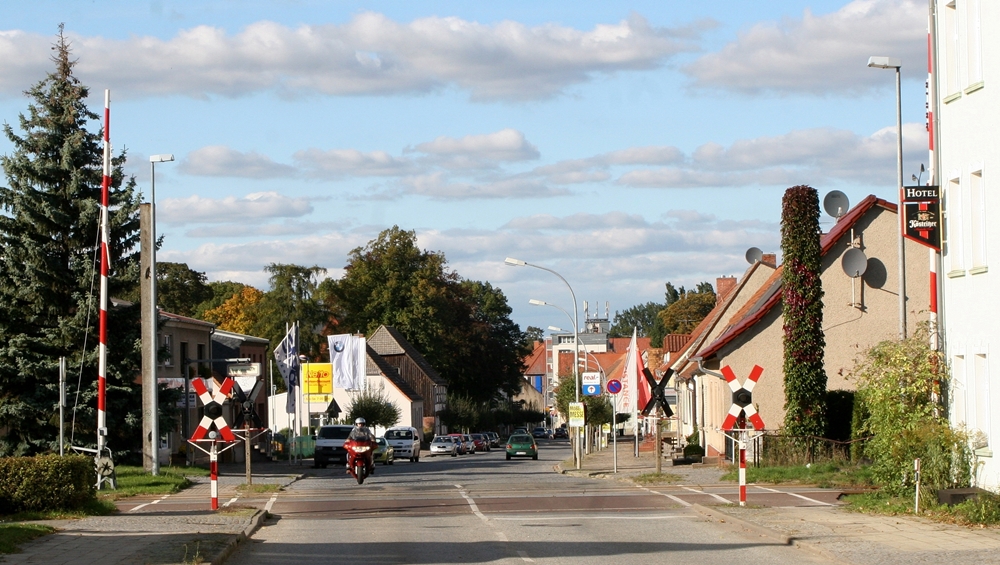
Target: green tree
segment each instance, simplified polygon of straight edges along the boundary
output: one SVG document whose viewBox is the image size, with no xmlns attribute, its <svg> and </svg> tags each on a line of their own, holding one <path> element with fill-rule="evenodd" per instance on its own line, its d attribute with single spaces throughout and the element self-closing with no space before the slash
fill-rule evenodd
<svg viewBox="0 0 1000 565">
<path fill-rule="evenodd" d="M 533 348 L 536 342 L 544 341 L 544 330 L 541 328 L 533 326 L 528 326 L 524 333 L 525 337 L 525 346 Z"/>
<path fill-rule="evenodd" d="M 376 388 L 367 383 L 365 388 L 353 397 L 350 405 L 347 410 L 347 422 L 352 423 L 359 417 L 364 418 L 368 426 L 391 427 L 398 423 L 402 414 L 401 410 L 388 396 L 382 386 Z"/>
<path fill-rule="evenodd" d="M 689 333 L 709 314 L 716 304 L 716 295 L 709 286 L 707 293 L 694 291 L 683 293 L 680 298 L 661 311 L 659 315 L 665 334 L 684 334 Z"/>
<path fill-rule="evenodd" d="M 782 273 L 784 347 L 785 433 L 798 436 L 822 436 L 827 428 L 825 403 L 827 380 L 824 367 L 823 294 L 821 279 L 821 259 L 818 194 L 814 188 L 800 185 L 787 189 L 783 198 L 781 236 L 784 265 Z"/>
<path fill-rule="evenodd" d="M 74 62 L 61 25 L 52 57 L 56 69 L 25 92 L 30 100 L 27 115 L 19 115 L 20 135 L 7 123 L 3 130 L 15 151 L 0 158 L 8 185 L 0 188 L 0 423 L 0 455 L 31 454 L 57 448 L 58 360 L 62 355 L 83 384 L 76 414 L 75 444 L 95 443 L 98 319 L 98 296 L 90 291 L 96 282 L 103 153 L 100 134 L 87 130 L 88 123 L 99 118 L 85 106 L 89 91 L 73 74 Z M 127 453 L 141 446 L 140 390 L 134 379 L 139 370 L 139 305 L 110 307 L 108 328 L 107 409 L 110 448 Z M 122 170 L 126 157 L 124 152 L 112 158 L 112 180 L 109 190 L 110 257 L 109 292 L 111 296 L 132 295 L 138 286 L 138 200 L 133 179 L 125 180 Z"/>
<path fill-rule="evenodd" d="M 208 286 L 205 273 L 191 270 L 186 263 L 157 262 L 156 268 L 157 282 L 157 299 L 160 307 L 169 312 L 188 317 L 194 316 L 197 306 L 203 302 L 213 297 L 212 289 Z"/>
<path fill-rule="evenodd" d="M 633 306 L 625 310 L 615 312 L 613 324 L 609 330 L 609 337 L 632 337 L 634 327 L 640 337 L 649 337 L 654 345 L 662 343 L 665 334 L 663 324 L 659 314 L 666 306 L 663 304 L 650 301 L 643 304 Z"/>
<path fill-rule="evenodd" d="M 326 269 L 318 266 L 306 267 L 290 264 L 269 264 L 264 270 L 269 273 L 270 290 L 264 294 L 258 306 L 257 321 L 252 331 L 256 336 L 269 339 L 272 347 L 276 346 L 286 334 L 286 324 L 299 322 L 299 352 L 314 360 L 320 360 L 325 340 L 321 333 L 327 319 L 326 311 L 317 294 L 320 277 L 326 274 Z"/>
<path fill-rule="evenodd" d="M 192 317 L 199 319 L 205 319 L 204 315 L 206 311 L 217 308 L 234 296 L 240 293 L 249 286 L 243 283 L 228 281 L 215 281 L 207 283 L 210 293 L 207 298 L 194 307 Z"/>
<path fill-rule="evenodd" d="M 864 445 L 864 455 L 872 460 L 872 478 L 884 489 L 893 494 L 912 493 L 914 482 L 912 472 L 900 477 L 903 470 L 912 469 L 913 459 L 921 459 L 921 477 L 923 486 L 930 491 L 943 488 L 969 487 L 971 476 L 971 456 L 967 434 L 961 430 L 952 429 L 946 417 L 947 407 L 943 401 L 949 380 L 944 354 L 929 348 L 926 327 L 903 341 L 889 340 L 876 344 L 861 356 L 852 374 L 858 386 L 855 404 L 856 424 L 855 437 L 871 437 Z"/>
<path fill-rule="evenodd" d="M 370 334 L 382 324 L 397 328 L 406 338 L 449 383 L 449 391 L 475 402 L 487 402 L 505 393 L 512 395 L 519 390 L 523 358 L 528 352 L 523 333 L 509 318 L 511 310 L 502 292 L 488 283 L 464 280 L 448 268 L 443 253 L 423 251 L 417 246 L 415 233 L 395 226 L 382 232 L 365 246 L 352 250 L 343 278 L 335 281 L 323 281 L 319 291 L 337 305 L 335 311 L 343 331 Z"/>
</svg>

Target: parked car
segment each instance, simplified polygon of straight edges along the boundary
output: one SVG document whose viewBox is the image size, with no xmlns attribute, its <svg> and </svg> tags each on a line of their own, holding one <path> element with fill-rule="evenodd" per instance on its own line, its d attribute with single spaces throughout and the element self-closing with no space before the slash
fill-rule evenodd
<svg viewBox="0 0 1000 565">
<path fill-rule="evenodd" d="M 380 462 L 384 465 L 392 465 L 394 462 L 394 448 L 386 441 L 384 437 L 378 437 L 376 440 L 376 449 L 373 456 L 375 462 Z"/>
<path fill-rule="evenodd" d="M 567 429 L 563 427 L 559 427 L 554 430 L 553 434 L 553 438 L 558 439 L 568 439 L 569 435 Z"/>
<path fill-rule="evenodd" d="M 351 425 L 327 425 L 320 428 L 316 435 L 314 458 L 314 467 L 319 467 L 326 468 L 331 462 L 335 463 L 346 464 L 347 460 L 347 453 L 343 446 L 345 441 L 353 428 Z"/>
<path fill-rule="evenodd" d="M 475 446 L 476 451 L 481 451 L 486 452 L 490 451 L 490 443 L 488 437 L 483 434 L 475 433 L 477 434 L 470 434 Z"/>
<path fill-rule="evenodd" d="M 389 444 L 393 446 L 396 454 L 399 458 L 407 458 L 412 462 L 419 462 L 420 448 L 420 438 L 419 433 L 415 428 L 407 426 L 398 426 L 387 429 L 384 435 Z"/>
<path fill-rule="evenodd" d="M 460 445 L 456 439 L 450 436 L 439 436 L 434 438 L 430 445 L 430 456 L 443 455 L 449 455 L 455 458 L 459 453 L 459 449 Z"/>
<path fill-rule="evenodd" d="M 473 454 L 477 452 L 477 448 L 475 443 L 472 438 L 470 434 L 462 434 L 463 443 L 464 442 L 468 453 L 473 453 Z"/>
<path fill-rule="evenodd" d="M 470 446 L 466 442 L 464 434 L 453 433 L 447 436 L 452 438 L 456 441 L 457 445 L 457 450 L 459 455 L 463 455 L 470 452 Z"/>
<path fill-rule="evenodd" d="M 532 436 L 525 434 L 516 434 L 508 438 L 506 445 L 506 459 L 509 460 L 513 457 L 530 457 L 534 460 L 538 460 L 538 449 L 537 444 Z"/>
<path fill-rule="evenodd" d="M 490 447 L 500 447 L 500 441 L 499 434 L 495 432 L 483 432 L 483 434 L 487 436 L 490 440 Z"/>
<path fill-rule="evenodd" d="M 532 430 L 531 435 L 534 438 L 538 438 L 545 439 L 550 438 L 550 433 L 548 429 L 544 427 L 537 427 Z"/>
<path fill-rule="evenodd" d="M 523 434 L 527 434 L 529 433 L 526 427 L 519 427 L 515 428 L 511 434 L 512 435 Z"/>
</svg>

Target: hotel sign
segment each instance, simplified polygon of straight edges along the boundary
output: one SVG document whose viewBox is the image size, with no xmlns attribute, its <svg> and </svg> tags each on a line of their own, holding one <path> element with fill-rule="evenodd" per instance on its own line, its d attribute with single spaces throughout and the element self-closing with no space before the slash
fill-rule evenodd
<svg viewBox="0 0 1000 565">
<path fill-rule="evenodd" d="M 939 187 L 935 186 L 912 186 L 903 188 L 903 235 L 907 238 L 918 242 L 936 250 L 940 251 L 941 221 Z"/>
</svg>

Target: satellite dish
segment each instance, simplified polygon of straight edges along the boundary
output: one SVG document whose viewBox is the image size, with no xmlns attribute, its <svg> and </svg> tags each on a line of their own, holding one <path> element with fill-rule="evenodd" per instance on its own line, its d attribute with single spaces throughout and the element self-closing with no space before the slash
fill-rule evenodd
<svg viewBox="0 0 1000 565">
<path fill-rule="evenodd" d="M 823 204 L 824 209 L 827 214 L 835 218 L 839 218 L 847 213 L 850 205 L 848 196 L 840 191 L 835 190 L 830 192 L 824 197 Z"/>
<path fill-rule="evenodd" d="M 854 278 L 862 276 L 865 272 L 867 268 L 868 259 L 863 251 L 858 248 L 851 248 L 844 253 L 841 261 L 843 270 L 849 277 Z"/>
<path fill-rule="evenodd" d="M 746 261 L 752 265 L 762 260 L 763 254 L 762 250 L 756 247 L 750 247 L 746 252 L 745 257 Z"/>
</svg>

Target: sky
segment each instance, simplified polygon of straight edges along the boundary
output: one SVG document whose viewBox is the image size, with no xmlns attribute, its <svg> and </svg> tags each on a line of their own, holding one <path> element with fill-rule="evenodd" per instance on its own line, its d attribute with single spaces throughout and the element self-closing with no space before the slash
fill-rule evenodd
<svg viewBox="0 0 1000 565">
<path fill-rule="evenodd" d="M 0 120 L 18 130 L 18 116 L 28 109 L 24 91 L 53 69 L 50 48 L 62 22 L 76 60 L 75 75 L 91 89 L 90 108 L 100 114 L 105 89 L 111 90 L 111 144 L 128 155 L 127 169 L 149 200 L 150 155 L 173 153 L 175 162 L 156 164 L 157 232 L 165 238 L 157 260 L 185 263 L 214 281 L 234 280 L 267 289 L 267 263 L 325 267 L 329 277 L 339 278 L 351 252 L 394 225 L 415 232 L 421 248 L 444 253 L 450 268 L 466 279 L 487 281 L 504 291 L 521 328 L 573 327 L 565 313 L 528 302 L 536 298 L 573 313 L 571 293 L 556 276 L 538 268 L 504 266 L 506 256 L 556 271 L 572 286 L 583 323 L 585 300 L 602 315 L 663 298 L 666 281 L 680 287 L 744 273 L 749 247 L 779 254 L 781 198 L 786 188 L 807 183 L 823 195 L 838 189 L 856 203 L 869 194 L 896 200 L 896 103 L 894 71 L 866 67 L 869 55 L 901 58 L 904 179 L 928 162 L 925 108 L 927 1 L 906 0 L 645 1 L 363 2 L 320 0 L 37 0 L 0 4 Z M 828 230 L 834 220 L 823 213 L 820 226 Z M 4 136 L 0 154 L 14 149 Z"/>
</svg>

